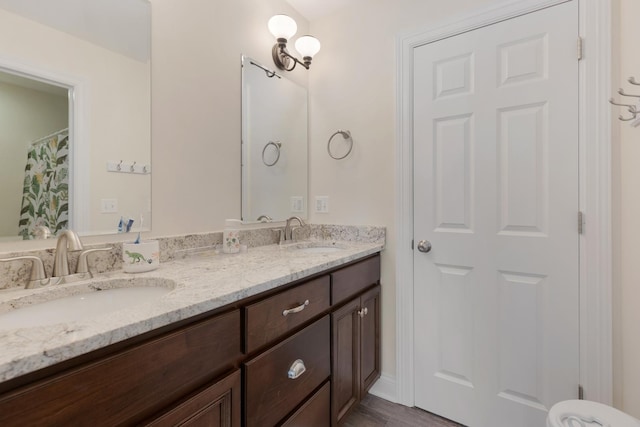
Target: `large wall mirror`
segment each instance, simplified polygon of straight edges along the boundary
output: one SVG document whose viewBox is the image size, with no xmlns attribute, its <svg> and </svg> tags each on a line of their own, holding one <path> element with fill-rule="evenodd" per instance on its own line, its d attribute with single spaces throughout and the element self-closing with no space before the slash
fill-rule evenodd
<svg viewBox="0 0 640 427">
<path fill-rule="evenodd" d="M 150 98 L 150 50 L 151 4 L 146 0 L 0 0 L 0 241 L 14 241 L 38 238 L 70 228 L 85 236 L 117 233 L 120 217 L 135 219 L 134 230 L 140 229 L 140 216 L 144 217 L 144 230 L 150 230 L 151 183 Z"/>
<path fill-rule="evenodd" d="M 263 220 L 282 221 L 293 215 L 306 219 L 308 206 L 308 183 L 307 89 L 262 65 L 249 57 L 243 56 L 242 65 L 242 221 L 253 222 Z"/>
</svg>

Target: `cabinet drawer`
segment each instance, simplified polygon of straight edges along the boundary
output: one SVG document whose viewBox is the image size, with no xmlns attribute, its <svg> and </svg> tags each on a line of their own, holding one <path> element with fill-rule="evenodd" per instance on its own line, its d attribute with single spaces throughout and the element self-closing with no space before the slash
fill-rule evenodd
<svg viewBox="0 0 640 427">
<path fill-rule="evenodd" d="M 327 315 L 271 349 L 253 359 L 245 364 L 245 397 L 246 425 L 264 427 L 273 426 L 289 413 L 299 404 L 330 375 L 330 319 Z M 289 370 L 297 359 L 303 360 L 306 371 L 293 380 L 288 377 Z"/>
<path fill-rule="evenodd" d="M 330 305 L 330 277 L 327 275 L 311 281 L 245 307 L 246 335 L 245 352 L 249 353 L 272 341 L 328 309 Z"/>
<path fill-rule="evenodd" d="M 330 425 L 330 383 L 328 382 L 318 391 L 297 411 L 281 426 L 283 427 L 326 427 Z"/>
<path fill-rule="evenodd" d="M 380 255 L 374 257 L 341 269 L 331 274 L 332 278 L 332 304 L 336 304 L 345 301 L 370 286 L 377 283 L 380 279 Z"/>
<path fill-rule="evenodd" d="M 7 394 L 0 398 L 0 426 L 13 426 L 57 425 L 62 426 L 111 426 L 137 423 L 164 408 L 171 403 L 196 389 L 231 367 L 240 355 L 240 310 L 234 311 L 205 320 L 131 348 L 115 355 L 63 373 Z"/>
</svg>

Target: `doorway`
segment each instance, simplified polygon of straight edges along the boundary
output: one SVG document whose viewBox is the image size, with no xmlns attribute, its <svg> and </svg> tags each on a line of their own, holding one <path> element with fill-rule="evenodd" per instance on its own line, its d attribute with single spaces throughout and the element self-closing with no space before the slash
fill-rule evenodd
<svg viewBox="0 0 640 427">
<path fill-rule="evenodd" d="M 611 127 L 612 115 L 608 100 L 611 95 L 611 64 L 612 16 L 611 1 L 574 0 L 579 3 L 579 28 L 582 45 L 582 58 L 579 62 L 579 134 L 580 168 L 579 172 L 580 208 L 584 218 L 583 232 L 580 236 L 580 381 L 585 399 L 611 404 L 613 395 L 612 382 L 612 320 L 611 297 L 612 286 L 611 201 Z M 464 16 L 459 16 L 422 30 L 398 36 L 397 101 L 397 141 L 396 170 L 397 244 L 395 249 L 396 281 L 396 353 L 395 374 L 384 375 L 374 388 L 375 394 L 408 406 L 415 406 L 415 368 L 421 362 L 414 359 L 414 292 L 413 143 L 413 76 L 414 50 L 423 45 L 565 2 L 565 0 L 516 0 L 494 5 Z"/>
<path fill-rule="evenodd" d="M 577 221 L 579 207 L 578 150 L 578 58 L 575 47 L 578 36 L 578 1 L 573 1 L 499 22 L 414 48 L 413 60 L 413 225 L 415 242 L 428 239 L 432 249 L 428 253 L 413 251 L 414 315 L 415 405 L 471 426 L 543 425 L 547 410 L 555 401 L 577 397 L 579 378 L 579 239 Z"/>
</svg>

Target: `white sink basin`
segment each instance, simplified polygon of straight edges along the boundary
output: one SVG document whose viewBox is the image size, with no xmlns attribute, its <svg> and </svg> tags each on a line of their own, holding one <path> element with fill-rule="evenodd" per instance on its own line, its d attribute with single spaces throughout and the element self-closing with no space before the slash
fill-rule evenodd
<svg viewBox="0 0 640 427">
<path fill-rule="evenodd" d="M 156 300 L 174 289 L 175 283 L 169 280 L 145 278 L 141 280 L 117 279 L 73 286 L 56 289 L 55 285 L 39 293 L 23 297 L 0 306 L 0 330 L 4 330 L 49 325 L 85 319 Z"/>
<path fill-rule="evenodd" d="M 289 250 L 299 253 L 318 254 L 339 252 L 346 248 L 335 242 L 329 241 L 323 241 L 315 242 L 303 242 L 294 244 L 288 247 Z"/>
</svg>

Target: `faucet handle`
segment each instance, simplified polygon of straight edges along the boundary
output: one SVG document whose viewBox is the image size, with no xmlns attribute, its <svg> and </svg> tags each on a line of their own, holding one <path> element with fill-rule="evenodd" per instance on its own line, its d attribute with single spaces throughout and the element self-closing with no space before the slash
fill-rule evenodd
<svg viewBox="0 0 640 427">
<path fill-rule="evenodd" d="M 272 230 L 275 231 L 273 232 L 279 233 L 278 243 L 281 244 L 285 239 L 285 229 L 283 228 L 276 228 Z"/>
<path fill-rule="evenodd" d="M 92 253 L 109 251 L 113 249 L 112 247 L 107 247 L 105 248 L 98 248 L 85 250 L 80 253 L 76 270 L 76 274 L 88 274 L 88 277 L 92 277 L 92 275 L 89 271 L 88 266 L 88 255 Z"/>
<path fill-rule="evenodd" d="M 46 274 L 44 267 L 43 261 L 39 257 L 33 256 L 19 256 L 17 257 L 0 259 L 0 262 L 6 262 L 23 260 L 27 260 L 32 261 L 32 266 L 31 270 L 29 283 L 26 285 L 26 289 L 36 288 L 42 286 L 49 284 L 49 279 L 47 279 Z"/>
</svg>

